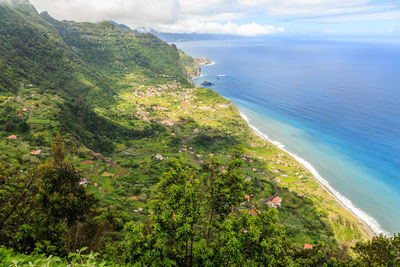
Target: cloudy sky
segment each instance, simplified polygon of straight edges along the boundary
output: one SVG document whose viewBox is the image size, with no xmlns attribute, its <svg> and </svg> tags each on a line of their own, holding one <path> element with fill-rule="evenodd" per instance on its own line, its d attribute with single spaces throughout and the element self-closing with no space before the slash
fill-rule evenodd
<svg viewBox="0 0 400 267">
<path fill-rule="evenodd" d="M 377 34 L 400 35 L 400 0 L 30 0 L 39 11 L 47 11 L 54 17 L 58 19 L 98 22 L 104 20 L 112 20 L 136 28 L 152 29 L 163 32 L 188 33 L 208 33 L 250 35 L 279 34 Z"/>
</svg>

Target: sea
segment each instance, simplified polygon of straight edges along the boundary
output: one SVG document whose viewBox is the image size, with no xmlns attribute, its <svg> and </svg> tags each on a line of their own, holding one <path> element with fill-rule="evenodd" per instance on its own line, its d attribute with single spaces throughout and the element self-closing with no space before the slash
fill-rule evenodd
<svg viewBox="0 0 400 267">
<path fill-rule="evenodd" d="M 400 232 L 400 41 L 396 39 L 375 38 L 313 37 L 305 38 L 301 37 L 263 36 L 265 37 L 229 38 L 192 38 L 175 41 L 174 44 L 191 56 L 208 58 L 214 63 L 202 67 L 202 75 L 194 80 L 198 87 L 204 81 L 215 83 L 210 88 L 233 102 L 254 130 L 291 154 L 313 173 L 315 177 L 333 193 L 339 201 L 365 222 L 378 234 L 392 234 Z"/>
</svg>

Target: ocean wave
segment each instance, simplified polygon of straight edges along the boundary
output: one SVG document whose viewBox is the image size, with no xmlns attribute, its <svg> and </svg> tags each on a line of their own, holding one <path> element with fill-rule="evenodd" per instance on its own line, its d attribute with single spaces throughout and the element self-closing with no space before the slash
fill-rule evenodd
<svg viewBox="0 0 400 267">
<path fill-rule="evenodd" d="M 370 227 L 373 232 L 378 235 L 391 236 L 387 231 L 383 230 L 379 223 L 372 217 L 364 211 L 355 206 L 351 201 L 336 190 L 325 180 L 311 164 L 304 159 L 288 151 L 283 144 L 278 141 L 272 140 L 265 134 L 258 129 L 250 123 L 250 119 L 244 114 L 241 111 L 240 114 L 243 118 L 253 130 L 256 134 L 265 139 L 290 155 L 294 158 L 308 170 L 309 170 L 316 180 L 330 192 L 338 202 L 344 206 L 348 210 Z"/>
</svg>

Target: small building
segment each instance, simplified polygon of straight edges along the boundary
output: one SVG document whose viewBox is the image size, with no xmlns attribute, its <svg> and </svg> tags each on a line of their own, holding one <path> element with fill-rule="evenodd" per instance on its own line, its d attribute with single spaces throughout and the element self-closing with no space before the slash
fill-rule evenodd
<svg viewBox="0 0 400 267">
<path fill-rule="evenodd" d="M 249 202 L 250 202 L 250 197 L 251 199 L 250 195 L 245 195 L 245 199 Z"/>
<path fill-rule="evenodd" d="M 20 113 L 19 113 L 15 116 L 18 118 L 22 118 L 24 116 Z"/>
<path fill-rule="evenodd" d="M 282 200 L 283 199 L 279 197 L 275 197 L 272 201 L 272 203 L 276 206 L 281 207 Z"/>
<path fill-rule="evenodd" d="M 79 183 L 81 185 L 86 185 L 90 182 L 86 179 L 81 179 Z"/>
<path fill-rule="evenodd" d="M 15 135 L 12 135 L 8 136 L 8 138 L 10 141 L 14 141 L 17 140 L 17 136 Z"/>
<path fill-rule="evenodd" d="M 313 248 L 314 247 L 310 244 L 305 243 L 304 245 L 304 249 L 308 249 L 312 250 Z"/>
<path fill-rule="evenodd" d="M 161 160 L 165 160 L 165 157 L 158 153 L 156 154 L 154 154 L 153 157 L 154 159 Z"/>
<path fill-rule="evenodd" d="M 250 215 L 254 215 L 258 213 L 257 212 L 255 209 L 252 209 L 249 211 Z"/>
<path fill-rule="evenodd" d="M 277 197 L 276 197 L 270 201 L 267 202 L 268 207 L 272 207 L 276 208 L 281 207 L 282 199 L 283 198 Z"/>
<path fill-rule="evenodd" d="M 277 177 L 273 179 L 274 182 L 279 183 L 281 182 L 280 178 Z"/>
<path fill-rule="evenodd" d="M 251 182 L 252 178 L 251 176 L 247 176 L 245 179 L 246 182 Z"/>
<path fill-rule="evenodd" d="M 30 154 L 35 155 L 40 155 L 41 154 L 41 150 L 34 150 L 30 152 L 32 153 Z"/>
<path fill-rule="evenodd" d="M 175 123 L 171 121 L 167 120 L 163 120 L 162 122 L 161 120 L 161 123 L 167 126 L 171 126 L 175 125 Z"/>
<path fill-rule="evenodd" d="M 97 187 L 98 185 L 96 181 L 93 185 L 95 186 L 93 187 Z"/>
<path fill-rule="evenodd" d="M 25 107 L 23 107 L 22 110 L 23 111 L 25 112 L 29 110 Z"/>
</svg>

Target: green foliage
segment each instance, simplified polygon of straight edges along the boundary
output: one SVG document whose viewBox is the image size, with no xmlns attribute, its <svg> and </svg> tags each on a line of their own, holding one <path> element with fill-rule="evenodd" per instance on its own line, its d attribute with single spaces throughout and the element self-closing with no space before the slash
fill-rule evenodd
<svg viewBox="0 0 400 267">
<path fill-rule="evenodd" d="M 55 29 L 38 15 L 34 9 L 29 3 L 25 5 L 8 5 L 4 3 L 0 3 L 0 61 L 4 69 L 0 74 L 0 87 L 2 92 L 17 93 L 22 84 L 32 84 L 39 85 L 47 90 L 55 91 L 68 98 L 75 96 L 87 95 L 92 90 L 97 90 L 101 92 L 98 96 L 98 100 L 107 99 L 102 96 L 108 96 L 110 91 L 104 79 L 87 67 L 83 61 L 73 53 L 60 37 Z M 85 79 L 91 81 L 91 85 L 84 84 L 80 76 L 84 75 Z"/>
<path fill-rule="evenodd" d="M 82 218 L 84 214 L 90 211 L 95 202 L 93 195 L 87 194 L 83 186 L 79 185 L 81 178 L 78 172 L 68 161 L 64 159 L 64 144 L 59 134 L 56 139 L 56 143 L 52 145 L 52 159 L 43 164 L 38 167 L 36 175 L 40 177 L 38 184 L 38 192 L 36 196 L 36 201 L 47 215 L 47 219 L 52 223 L 57 223 L 65 221 L 68 227 L 73 226 L 76 222 Z"/>
<path fill-rule="evenodd" d="M 396 234 L 392 237 L 378 236 L 367 242 L 363 243 L 358 243 L 353 249 L 357 255 L 356 264 L 353 266 L 400 266 L 400 235 Z"/>
<path fill-rule="evenodd" d="M 64 266 L 68 265 L 70 266 L 95 267 L 108 266 L 112 265 L 105 262 L 101 262 L 97 260 L 99 254 L 92 251 L 88 254 L 83 254 L 87 249 L 86 247 L 79 250 L 75 253 L 71 253 L 68 257 L 68 261 L 59 257 L 50 255 L 51 256 L 37 255 L 39 254 L 31 255 L 17 254 L 11 249 L 7 249 L 1 246 L 0 247 L 0 262 L 1 266 L 19 266 L 42 267 Z"/>
<path fill-rule="evenodd" d="M 29 131 L 29 125 L 22 119 L 24 118 L 19 118 L 17 117 L 17 113 L 15 109 L 17 107 L 14 105 L 2 105 L 1 109 L 0 110 L 0 129 L 9 133 L 15 133 L 13 132 L 24 133 L 28 131 Z"/>
<path fill-rule="evenodd" d="M 106 233 L 112 229 L 113 219 L 108 216 L 102 216 L 95 210 L 97 201 L 92 194 L 88 194 L 83 186 L 79 184 L 81 177 L 78 172 L 65 157 L 64 144 L 60 136 L 56 137 L 56 142 L 52 147 L 52 156 L 48 161 L 29 171 L 24 171 L 17 166 L 11 166 L 7 164 L 0 164 L 0 244 L 12 247 L 18 251 L 27 253 L 31 252 L 62 255 L 82 242 L 92 242 L 97 240 L 96 248 L 100 247 L 103 243 L 97 238 L 105 239 Z"/>
<path fill-rule="evenodd" d="M 132 222 L 127 224 L 125 228 L 126 234 L 123 246 L 123 258 L 125 262 L 133 263 L 189 266 L 196 265 L 212 266 L 217 265 L 232 265 L 239 266 L 244 264 L 253 265 L 268 263 L 272 265 L 284 265 L 288 260 L 292 252 L 275 210 L 268 212 L 255 209 L 242 208 L 239 204 L 244 198 L 245 187 L 243 178 L 238 168 L 241 162 L 235 158 L 228 166 L 227 171 L 220 171 L 218 163 L 214 161 L 207 166 L 201 183 L 199 176 L 194 170 L 182 167 L 179 163 L 174 163 L 170 171 L 163 175 L 154 192 L 152 224 L 137 225 Z"/>
<path fill-rule="evenodd" d="M 130 30 L 122 30 L 118 26 L 106 21 L 98 24 L 69 22 L 65 21 L 60 22 L 53 19 L 46 13 L 41 16 L 55 27 L 65 42 L 71 47 L 73 47 L 75 53 L 93 68 L 107 75 L 118 76 L 124 75 L 133 72 L 142 73 L 148 75 L 156 76 L 160 74 L 170 76 L 177 79 L 185 77 L 185 70 L 180 62 L 180 56 L 177 49 L 174 45 L 169 45 L 151 34 L 143 34 Z"/>
</svg>

